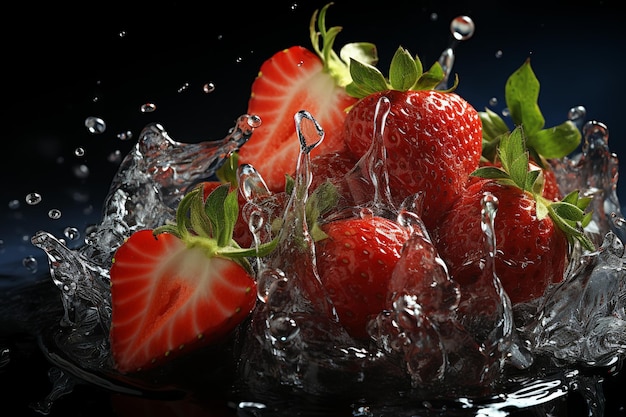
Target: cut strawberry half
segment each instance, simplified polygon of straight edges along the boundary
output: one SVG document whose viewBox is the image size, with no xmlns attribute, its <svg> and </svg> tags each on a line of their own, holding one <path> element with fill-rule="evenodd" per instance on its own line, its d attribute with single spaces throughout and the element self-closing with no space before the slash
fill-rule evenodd
<svg viewBox="0 0 626 417">
<path fill-rule="evenodd" d="M 295 130 L 294 115 L 301 110 L 306 110 L 313 115 L 325 131 L 324 143 L 313 151 L 313 155 L 341 150 L 345 146 L 340 134 L 347 109 L 357 100 L 347 94 L 344 87 L 351 81 L 348 64 L 349 58 L 358 56 L 361 60 L 371 63 L 377 62 L 376 47 L 368 43 L 348 44 L 341 49 L 341 59 L 332 49 L 335 38 L 340 31 L 341 27 L 325 28 L 325 15 L 329 3 L 319 13 L 315 12 L 311 20 L 310 33 L 315 53 L 301 46 L 293 46 L 275 54 L 262 64 L 258 75 L 252 85 L 247 112 L 261 117 L 262 123 L 247 143 L 239 150 L 240 162 L 253 165 L 261 174 L 270 189 L 277 192 L 284 190 L 285 176 L 292 173 L 300 150 L 299 143 Z M 316 20 L 319 32 L 315 28 Z"/>
<path fill-rule="evenodd" d="M 253 309 L 256 301 L 256 284 L 246 257 L 271 252 L 272 244 L 257 248 L 241 249 L 231 238 L 238 211 L 236 192 L 229 192 L 230 184 L 217 187 L 204 201 L 202 187 L 198 187 L 184 197 L 177 210 L 177 224 L 168 224 L 153 230 L 136 231 L 117 251 L 110 271 L 111 283 L 112 318 L 110 334 L 111 351 L 117 370 L 124 373 L 149 369 L 179 354 L 222 339 L 235 329 Z"/>
</svg>

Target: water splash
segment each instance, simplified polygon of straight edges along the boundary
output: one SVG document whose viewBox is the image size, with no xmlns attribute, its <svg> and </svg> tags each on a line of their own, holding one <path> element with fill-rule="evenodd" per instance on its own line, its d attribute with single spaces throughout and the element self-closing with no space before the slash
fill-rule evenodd
<svg viewBox="0 0 626 417">
<path fill-rule="evenodd" d="M 152 124 L 145 128 L 133 150 L 126 156 L 112 182 L 109 193 L 105 201 L 102 218 L 85 239 L 85 244 L 77 249 L 70 249 L 59 239 L 47 232 L 41 230 L 32 237 L 31 242 L 46 253 L 53 282 L 60 290 L 64 313 L 60 321 L 61 330 L 55 337 L 55 343 L 86 369 L 110 368 L 108 337 L 111 316 L 109 270 L 114 252 L 134 230 L 155 227 L 174 218 L 175 208 L 187 189 L 198 181 L 212 176 L 228 157 L 247 141 L 260 122 L 256 116 L 242 115 L 225 138 L 220 141 L 210 141 L 192 144 L 173 141 L 159 124 Z"/>
</svg>

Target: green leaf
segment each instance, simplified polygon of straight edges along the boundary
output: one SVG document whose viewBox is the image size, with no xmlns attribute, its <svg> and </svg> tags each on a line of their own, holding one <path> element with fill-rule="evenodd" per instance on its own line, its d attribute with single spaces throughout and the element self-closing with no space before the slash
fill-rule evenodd
<svg viewBox="0 0 626 417">
<path fill-rule="evenodd" d="M 574 123 L 568 120 L 557 126 L 537 131 L 533 134 L 528 136 L 528 146 L 533 148 L 542 156 L 549 159 L 552 158 L 558 159 L 567 155 L 574 151 L 580 144 L 582 136 L 579 130 Z"/>
<path fill-rule="evenodd" d="M 217 238 L 218 245 L 221 247 L 229 246 L 233 237 L 234 229 L 239 214 L 238 191 L 234 190 L 229 192 L 224 201 L 223 208 L 224 220 L 219 230 Z"/>
<path fill-rule="evenodd" d="M 515 71 L 508 79 L 505 86 L 505 97 L 506 103 L 513 121 L 516 125 L 523 125 L 527 135 L 531 135 L 537 132 L 543 128 L 545 124 L 545 120 L 538 105 L 538 101 L 540 85 L 531 67 L 529 58 L 527 59 L 522 66 Z"/>
<path fill-rule="evenodd" d="M 388 89 L 388 85 L 382 73 L 374 66 L 360 62 L 354 59 L 351 59 L 350 64 L 350 73 L 354 84 L 358 87 L 358 91 L 365 93 L 365 95 L 360 97 L 380 91 L 384 91 Z"/>
<path fill-rule="evenodd" d="M 510 179 L 509 174 L 505 171 L 497 167 L 491 166 L 484 166 L 477 169 L 470 174 L 473 176 L 489 179 Z"/>
<path fill-rule="evenodd" d="M 445 77 L 445 73 L 440 63 L 436 61 L 430 68 L 430 69 L 422 74 L 421 75 L 413 88 L 415 90 L 430 90 L 434 89 L 442 82 Z M 458 82 L 458 80 L 455 81 L 455 87 Z M 448 90 L 454 90 L 454 87 Z"/>
<path fill-rule="evenodd" d="M 509 134 L 509 129 L 506 123 L 500 115 L 489 109 L 485 109 L 485 111 L 478 113 L 481 119 L 483 131 L 483 139 L 488 141 L 492 141 L 504 134 Z"/>
<path fill-rule="evenodd" d="M 408 51 L 400 46 L 396 51 L 391 62 L 389 74 L 389 82 L 392 89 L 400 91 L 408 91 L 414 86 L 421 74 L 420 70 L 415 61 Z"/>
</svg>

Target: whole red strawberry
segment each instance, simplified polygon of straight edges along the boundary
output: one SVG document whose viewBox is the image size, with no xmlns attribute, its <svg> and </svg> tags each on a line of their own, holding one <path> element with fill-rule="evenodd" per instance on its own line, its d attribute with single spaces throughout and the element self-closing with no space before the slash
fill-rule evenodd
<svg viewBox="0 0 626 417">
<path fill-rule="evenodd" d="M 570 244 L 579 241 L 585 249 L 593 250 L 593 245 L 580 229 L 578 224 L 586 225 L 591 217 L 583 211 L 589 203 L 589 199 L 579 199 L 577 193 L 572 193 L 559 202 L 554 202 L 541 195 L 543 188 L 536 181 L 540 171 L 530 169 L 521 128 L 516 128 L 511 135 L 501 139 L 498 152 L 503 167 L 489 166 L 483 167 L 470 179 L 465 191 L 455 202 L 442 221 L 434 230 L 434 241 L 453 278 L 466 288 L 474 284 L 481 277 L 480 270 L 486 259 L 485 238 L 481 221 L 482 199 L 485 193 L 490 193 L 498 199 L 498 210 L 494 221 L 496 244 L 495 271 L 512 303 L 528 302 L 544 294 L 547 287 L 563 279 Z"/>
<path fill-rule="evenodd" d="M 311 20 L 310 31 L 315 53 L 302 46 L 293 46 L 276 53 L 262 64 L 257 77 L 253 82 L 247 112 L 259 116 L 263 123 L 240 151 L 240 162 L 251 164 L 260 172 L 271 191 L 279 192 L 285 189 L 285 175 L 292 174 L 294 163 L 298 159 L 299 147 L 293 119 L 294 114 L 301 110 L 306 110 L 314 115 L 325 131 L 324 143 L 313 151 L 312 157 L 321 153 L 338 151 L 345 147 L 341 136 L 342 126 L 348 109 L 357 99 L 347 94 L 344 86 L 350 82 L 348 66 L 332 49 L 335 39 L 341 28 L 337 26 L 326 30 L 325 23 L 326 11 L 330 3 L 314 14 Z M 357 55 L 368 62 L 377 63 L 376 47 L 368 43 L 355 43 L 344 46 L 340 56 Z M 316 17 L 319 31 L 315 30 Z"/>
<path fill-rule="evenodd" d="M 461 193 L 469 176 L 478 166 L 481 157 L 482 141 L 481 121 L 477 111 L 465 100 L 453 92 L 432 90 L 444 78 L 441 66 L 437 63 L 427 72 L 423 74 L 421 62 L 411 57 L 406 50 L 399 48 L 391 62 L 389 81 L 374 67 L 353 60 L 350 68 L 354 83 L 347 86 L 348 91 L 362 98 L 352 107 L 344 123 L 344 139 L 349 150 L 358 158 L 367 152 L 374 137 L 374 116 L 377 104 L 382 96 L 386 96 L 392 105 L 385 122 L 383 137 L 388 156 L 387 169 L 391 194 L 398 204 L 408 196 L 419 192 L 423 192 L 423 221 L 430 228 L 437 224 L 441 216 Z"/>
<path fill-rule="evenodd" d="M 320 278 L 336 309 L 340 322 L 351 336 L 362 339 L 368 337 L 367 328 L 368 321 L 384 309 L 390 277 L 399 258 L 404 244 L 410 236 L 410 230 L 396 222 L 376 215 L 365 215 L 361 217 L 352 217 L 332 221 L 321 225 L 321 230 L 326 234 L 326 238 L 316 241 L 316 257 Z"/>
</svg>

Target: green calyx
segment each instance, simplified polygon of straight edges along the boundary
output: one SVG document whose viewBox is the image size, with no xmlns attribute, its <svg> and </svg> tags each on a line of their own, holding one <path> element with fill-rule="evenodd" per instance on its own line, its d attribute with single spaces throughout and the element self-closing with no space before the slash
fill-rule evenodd
<svg viewBox="0 0 626 417">
<path fill-rule="evenodd" d="M 154 229 L 153 234 L 156 236 L 161 233 L 167 232 L 178 237 L 190 247 L 198 247 L 204 250 L 208 258 L 218 256 L 235 260 L 248 269 L 251 268 L 246 258 L 258 256 L 260 257 L 268 255 L 277 246 L 277 239 L 256 247 L 242 248 L 233 239 L 234 228 L 238 217 L 239 209 L 237 190 L 231 191 L 231 184 L 225 183 L 214 190 L 204 199 L 203 185 L 197 186 L 185 195 L 177 207 L 175 222 L 165 224 Z"/>
<path fill-rule="evenodd" d="M 350 64 L 350 71 L 352 82 L 346 86 L 347 93 L 356 98 L 362 98 L 377 92 L 391 90 L 403 91 L 433 90 L 445 79 L 445 73 L 440 63 L 436 61 L 425 73 L 422 62 L 418 56 L 413 57 L 405 48 L 399 47 L 396 51 L 390 64 L 389 77 L 385 78 L 381 71 L 371 64 L 352 58 Z M 459 82 L 456 76 L 454 84 L 451 88 L 442 91 L 453 91 Z"/>
<path fill-rule="evenodd" d="M 589 224 L 592 218 L 592 212 L 584 213 L 592 199 L 588 197 L 580 197 L 579 191 L 573 191 L 558 202 L 548 201 L 542 194 L 544 180 L 541 169 L 533 170 L 529 168 L 530 159 L 524 131 L 521 126 L 516 128 L 509 134 L 500 136 L 497 151 L 497 159 L 501 162 L 501 167 L 495 166 L 484 166 L 473 172 L 472 176 L 493 179 L 505 185 L 517 187 L 533 196 L 536 203 L 536 212 L 539 220 L 549 216 L 554 223 L 565 235 L 569 242 L 573 245 L 577 240 L 584 249 L 591 251 L 595 250 L 593 243 L 585 234 L 583 229 Z"/>
<path fill-rule="evenodd" d="M 529 58 L 508 79 L 505 86 L 505 100 L 511 119 L 515 126 L 523 125 L 526 138 L 526 145 L 535 162 L 541 166 L 545 166 L 545 159 L 556 159 L 564 157 L 576 149 L 581 141 L 582 135 L 575 125 L 568 120 L 554 127 L 545 128 L 545 120 L 538 104 L 540 84 L 532 69 Z M 509 133 L 509 128 L 504 119 L 491 110 L 487 109 L 483 112 L 479 112 L 483 127 L 483 158 L 493 162 L 500 137 Z"/>
<path fill-rule="evenodd" d="M 374 44 L 365 42 L 351 43 L 347 44 L 341 48 L 339 55 L 333 50 L 334 43 L 338 34 L 343 28 L 338 26 L 327 29 L 325 20 L 327 9 L 334 3 L 330 2 L 320 10 L 314 12 L 310 21 L 310 37 L 313 48 L 322 61 L 324 66 L 324 70 L 334 78 L 338 86 L 344 87 L 351 82 L 351 77 L 349 67 L 351 59 L 357 59 L 362 62 L 375 65 L 378 61 L 377 49 Z"/>
</svg>

